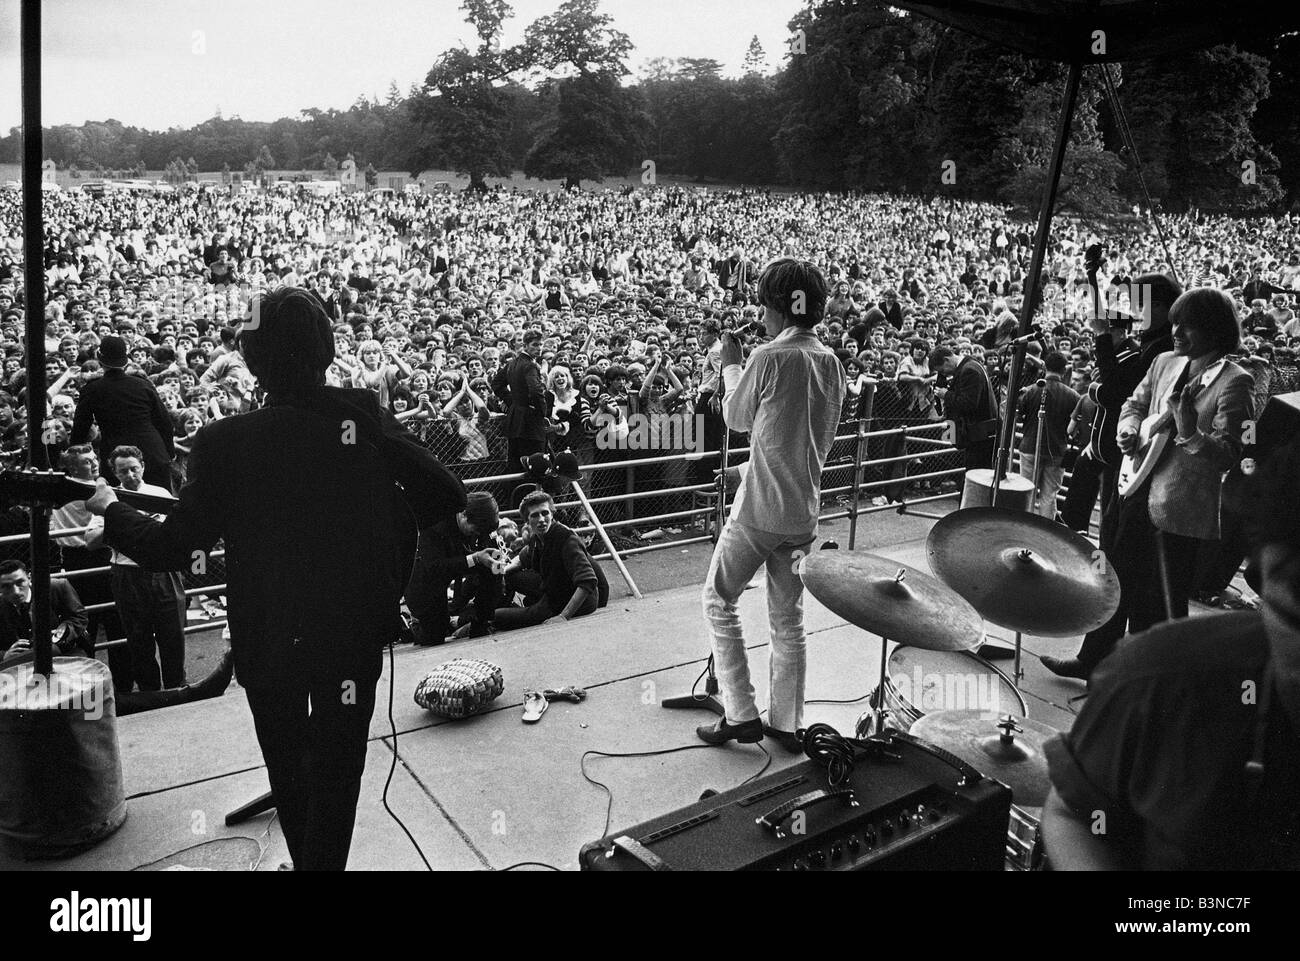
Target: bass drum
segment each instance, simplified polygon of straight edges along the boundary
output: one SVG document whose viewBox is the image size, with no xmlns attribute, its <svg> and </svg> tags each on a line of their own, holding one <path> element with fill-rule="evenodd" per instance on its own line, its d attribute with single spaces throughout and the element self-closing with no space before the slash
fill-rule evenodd
<svg viewBox="0 0 1300 961">
<path fill-rule="evenodd" d="M 937 652 L 899 644 L 890 655 L 883 690 L 879 686 L 873 691 L 869 702 L 873 710 L 882 696 L 888 725 L 905 732 L 924 714 L 944 710 L 981 710 L 993 715 L 1008 713 L 1023 717 L 1028 716 L 1027 703 L 1010 678 L 992 664 L 970 652 Z M 868 712 L 858 719 L 857 733 L 860 738 L 872 733 L 873 714 Z"/>
</svg>

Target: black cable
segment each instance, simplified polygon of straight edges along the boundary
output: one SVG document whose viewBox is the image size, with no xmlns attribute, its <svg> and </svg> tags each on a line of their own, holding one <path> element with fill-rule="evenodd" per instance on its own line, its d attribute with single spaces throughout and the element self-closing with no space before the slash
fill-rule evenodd
<svg viewBox="0 0 1300 961">
<path fill-rule="evenodd" d="M 503 868 L 495 869 L 500 872 L 506 872 L 514 870 L 521 867 L 530 866 L 542 867 L 555 872 L 561 872 L 562 869 L 545 862 L 533 861 L 521 861 Z"/>
<path fill-rule="evenodd" d="M 871 697 L 873 692 L 868 693 L 856 698 L 849 700 L 823 699 L 809 700 L 804 701 L 806 705 L 821 704 L 851 704 L 858 703 Z"/>
<path fill-rule="evenodd" d="M 828 781 L 831 787 L 837 787 L 845 781 L 854 768 L 855 758 L 855 748 L 860 742 L 854 739 L 844 737 L 829 724 L 817 723 L 804 730 L 799 736 L 808 757 L 826 769 Z"/>
<path fill-rule="evenodd" d="M 433 868 L 413 835 L 390 806 L 388 800 L 388 793 L 397 763 L 397 743 L 398 739 L 393 712 L 395 677 L 394 656 L 393 649 L 395 645 L 391 642 L 388 647 L 390 671 L 388 714 L 393 741 L 390 768 L 384 787 L 381 800 L 386 811 L 404 832 L 413 845 L 428 871 L 432 872 Z"/>
</svg>

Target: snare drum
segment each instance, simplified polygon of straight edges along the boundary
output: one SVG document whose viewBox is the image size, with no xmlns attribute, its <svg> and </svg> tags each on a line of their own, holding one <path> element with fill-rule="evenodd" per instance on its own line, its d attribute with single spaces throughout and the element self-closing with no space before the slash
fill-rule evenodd
<svg viewBox="0 0 1300 961">
<path fill-rule="evenodd" d="M 1010 809 L 1010 815 L 1006 853 L 1007 870 L 1016 871 L 1042 871 L 1045 861 L 1040 826 L 1042 807 L 1019 807 L 1013 804 Z"/>
<path fill-rule="evenodd" d="M 888 668 L 882 691 L 880 687 L 873 691 L 869 702 L 874 710 L 882 693 L 888 724 L 906 733 L 923 714 L 944 710 L 983 710 L 993 715 L 1009 713 L 1023 717 L 1028 716 L 1027 704 L 1010 677 L 988 662 L 970 652 L 938 652 L 899 644 L 888 658 Z M 857 729 L 860 737 L 871 732 L 871 712 L 859 718 Z"/>
</svg>

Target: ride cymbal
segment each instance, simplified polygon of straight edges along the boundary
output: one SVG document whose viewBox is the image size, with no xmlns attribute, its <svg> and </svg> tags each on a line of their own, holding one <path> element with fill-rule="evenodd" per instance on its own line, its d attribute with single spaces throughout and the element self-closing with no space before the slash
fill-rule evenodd
<svg viewBox="0 0 1300 961">
<path fill-rule="evenodd" d="M 970 602 L 987 621 L 1009 630 L 1045 637 L 1083 635 L 1107 622 L 1117 609 L 1121 595 L 1117 575 L 1103 554 L 1085 537 L 1040 515 L 994 507 L 981 507 L 953 511 L 935 524 L 926 542 L 930 565 L 937 578 Z"/>
<path fill-rule="evenodd" d="M 856 551 L 832 551 L 812 554 L 801 560 L 798 571 L 809 591 L 830 610 L 870 633 L 918 648 L 936 651 L 968 651 L 978 647 L 984 634 L 980 617 L 974 607 L 953 590 L 921 571 L 882 556 Z"/>
</svg>

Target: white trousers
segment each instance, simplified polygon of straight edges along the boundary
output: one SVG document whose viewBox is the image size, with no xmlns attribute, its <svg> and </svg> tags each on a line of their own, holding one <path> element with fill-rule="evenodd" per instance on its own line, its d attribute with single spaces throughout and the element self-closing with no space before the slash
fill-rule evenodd
<svg viewBox="0 0 1300 961">
<path fill-rule="evenodd" d="M 803 584 L 795 569 L 812 544 L 813 537 L 768 533 L 729 519 L 714 550 L 702 596 L 704 612 L 712 634 L 712 647 L 727 719 L 735 724 L 759 717 L 737 603 L 748 582 L 763 565 L 767 570 L 767 598 L 771 644 L 770 667 L 769 725 L 775 729 L 791 733 L 802 725 L 806 675 L 806 643 L 802 612 Z"/>
</svg>

